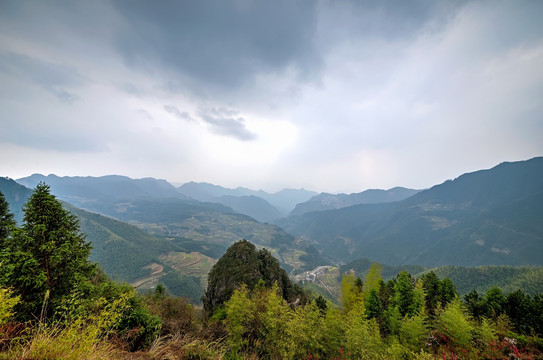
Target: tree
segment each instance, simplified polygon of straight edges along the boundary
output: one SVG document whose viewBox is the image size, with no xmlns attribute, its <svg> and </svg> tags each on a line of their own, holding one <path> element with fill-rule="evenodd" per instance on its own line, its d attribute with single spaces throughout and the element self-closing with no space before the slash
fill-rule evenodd
<svg viewBox="0 0 543 360">
<path fill-rule="evenodd" d="M 383 308 L 376 289 L 371 289 L 367 300 L 365 306 L 367 319 L 376 318 L 378 322 L 381 322 L 383 313 Z"/>
<path fill-rule="evenodd" d="M 530 316 L 531 299 L 530 296 L 525 294 L 522 290 L 518 289 L 518 290 L 514 292 L 507 295 L 504 308 L 506 313 L 509 317 L 515 327 L 516 331 L 526 334 L 529 333 L 529 326 L 528 324 Z"/>
<path fill-rule="evenodd" d="M 91 247 L 80 230 L 77 218 L 64 209 L 61 203 L 51 193 L 48 185 L 39 183 L 23 209 L 24 213 L 23 226 L 19 229 L 15 229 L 11 237 L 5 241 L 5 249 L 2 256 L 3 266 L 3 284 L 13 288 L 21 298 L 21 306 L 17 314 L 28 319 L 53 312 L 71 293 L 88 291 L 88 282 L 97 267 L 88 260 L 90 253 Z"/>
<path fill-rule="evenodd" d="M 292 284 L 287 274 L 280 266 L 278 261 L 265 249 L 257 251 L 254 245 L 246 240 L 242 240 L 233 244 L 212 268 L 208 277 L 208 285 L 203 299 L 202 297 L 204 308 L 209 317 L 232 296 L 234 290 L 245 284 L 249 289 L 253 289 L 258 282 L 262 280 L 266 288 L 271 288 L 276 282 L 281 296 L 289 302 L 294 302 L 305 303 L 306 297 L 301 288 L 297 285 Z"/>
<path fill-rule="evenodd" d="M 371 290 L 378 290 L 380 285 L 380 281 L 382 280 L 381 274 L 382 270 L 382 265 L 377 263 L 373 263 L 364 281 L 363 292 L 363 296 L 364 300 L 367 300 L 370 294 Z"/>
<path fill-rule="evenodd" d="M 464 303 L 472 317 L 473 317 L 477 320 L 481 320 L 481 319 L 486 313 L 486 305 L 484 300 L 478 293 L 475 289 L 470 292 L 464 296 Z"/>
<path fill-rule="evenodd" d="M 498 287 L 494 286 L 488 290 L 485 296 L 485 301 L 487 308 L 487 315 L 495 318 L 499 316 L 499 315 L 503 313 L 505 302 L 506 304 L 506 299 L 502 292 L 502 290 Z"/>
<path fill-rule="evenodd" d="M 430 272 L 422 276 L 423 285 L 425 292 L 426 296 L 425 301 L 426 310 L 430 316 L 436 315 L 434 314 L 440 301 L 440 286 L 441 282 L 437 276 L 432 270 Z"/>
<path fill-rule="evenodd" d="M 320 310 L 321 314 L 325 314 L 328 308 L 328 305 L 326 299 L 321 295 L 319 295 L 315 300 L 315 304 L 319 310 Z"/>
<path fill-rule="evenodd" d="M 15 224 L 14 220 L 13 215 L 9 210 L 9 206 L 3 194 L 0 191 L 0 252 L 4 247 L 4 245 L 11 233 Z"/>
<path fill-rule="evenodd" d="M 440 289 L 441 297 L 440 302 L 441 300 L 441 305 L 444 307 L 453 300 L 457 297 L 457 293 L 456 286 L 450 278 L 446 277 L 441 280 Z"/>
<path fill-rule="evenodd" d="M 362 288 L 359 286 L 362 284 L 362 280 L 358 281 L 357 280 L 352 272 L 342 275 L 342 281 L 340 287 L 340 297 L 342 306 L 345 313 L 347 313 L 357 304 L 363 302 L 362 295 Z"/>
<path fill-rule="evenodd" d="M 0 191 L 0 271 L 0 284 L 5 285 L 8 266 L 8 262 L 10 258 L 8 250 L 11 234 L 15 226 L 15 222 L 13 218 L 13 214 L 9 212 L 9 206 L 3 194 Z"/>
<path fill-rule="evenodd" d="M 472 335 L 474 332 L 474 327 L 469 316 L 462 305 L 459 299 L 455 298 L 439 313 L 436 326 L 437 329 L 454 348 L 468 348 Z"/>
<path fill-rule="evenodd" d="M 407 271 L 403 271 L 397 275 L 397 281 L 395 287 L 395 302 L 399 309 L 400 313 L 402 317 L 409 315 L 409 316 L 414 315 L 414 310 L 412 306 L 414 299 L 414 292 L 412 284 L 412 277 Z"/>
</svg>

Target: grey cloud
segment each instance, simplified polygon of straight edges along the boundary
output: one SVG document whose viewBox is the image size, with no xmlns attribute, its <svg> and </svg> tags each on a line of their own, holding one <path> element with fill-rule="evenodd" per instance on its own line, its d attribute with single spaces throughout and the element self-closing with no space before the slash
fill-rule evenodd
<svg viewBox="0 0 543 360">
<path fill-rule="evenodd" d="M 138 115 L 139 114 L 144 118 L 148 120 L 154 120 L 152 116 L 147 111 L 143 109 L 139 109 L 138 111 Z"/>
<path fill-rule="evenodd" d="M 190 121 L 195 121 L 189 113 L 185 111 L 181 112 L 178 108 L 172 105 L 164 105 L 164 110 L 180 119 Z"/>
<path fill-rule="evenodd" d="M 242 141 L 248 141 L 257 139 L 257 135 L 246 128 L 245 121 L 242 117 L 238 117 L 239 113 L 235 111 L 220 107 L 222 108 L 213 108 L 200 111 L 200 118 L 210 126 L 210 131 L 216 134 L 235 138 Z"/>
<path fill-rule="evenodd" d="M 156 2 L 129 0 L 131 1 L 114 1 L 113 4 L 130 25 L 117 39 L 117 45 L 126 62 L 133 65 L 161 64 L 195 81 L 226 87 L 238 87 L 260 72 L 272 72 L 281 71 L 293 65 L 303 77 L 319 69 L 320 58 L 314 48 L 313 37 L 316 18 L 315 14 L 316 2 L 312 0 L 293 1 L 287 0 L 269 2 L 196 0 L 192 1 L 162 1 Z"/>
<path fill-rule="evenodd" d="M 149 94 L 149 92 L 142 88 L 135 85 L 135 84 L 128 82 L 123 82 L 125 83 L 120 83 L 116 84 L 116 87 L 122 91 L 130 95 L 137 97 L 142 97 Z"/>
<path fill-rule="evenodd" d="M 20 80 L 25 79 L 39 86 L 62 102 L 71 103 L 82 99 L 71 90 L 72 87 L 76 87 L 84 83 L 83 78 L 76 69 L 53 63 L 44 61 L 24 55 L 11 52 L 0 53 L 0 71 L 10 75 Z"/>
<path fill-rule="evenodd" d="M 43 88 L 47 91 L 53 95 L 59 100 L 63 102 L 69 103 L 71 104 L 77 101 L 82 100 L 79 96 L 66 90 L 54 85 L 42 85 Z"/>
<path fill-rule="evenodd" d="M 52 129 L 42 124 L 18 124 L 7 124 L 7 131 L 4 125 L 4 131 L 0 132 L 0 142 L 10 143 L 25 147 L 41 150 L 52 150 L 67 153 L 73 152 L 84 153 L 93 153 L 106 151 L 108 148 L 106 144 L 94 137 L 85 136 L 84 134 L 74 134 L 73 130 L 67 125 L 65 129 L 55 128 Z"/>
<path fill-rule="evenodd" d="M 329 47 L 346 41 L 353 42 L 369 39 L 380 39 L 388 41 L 404 40 L 416 37 L 423 31 L 436 31 L 451 21 L 468 1 L 462 0 L 444 0 L 440 1 L 424 0 L 405 1 L 401 0 L 344 0 L 338 1 L 326 0 L 319 3 L 319 18 L 318 35 L 322 47 Z"/>
</svg>

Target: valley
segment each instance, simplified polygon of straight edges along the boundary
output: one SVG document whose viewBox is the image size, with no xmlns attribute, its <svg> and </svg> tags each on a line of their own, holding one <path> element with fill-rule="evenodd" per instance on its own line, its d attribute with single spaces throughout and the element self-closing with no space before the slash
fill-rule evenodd
<svg viewBox="0 0 543 360">
<path fill-rule="evenodd" d="M 65 177 L 34 175 L 16 181 L 0 178 L 0 189 L 13 206 L 17 221 L 22 221 L 21 206 L 32 191 L 28 188 L 47 181 L 56 197 L 65 202 L 64 206 L 79 218 L 81 229 L 93 246 L 90 258 L 102 266 L 107 274 L 120 281 L 126 281 L 144 292 L 162 282 L 175 295 L 187 296 L 197 303 L 207 284 L 207 275 L 217 260 L 231 244 L 241 239 L 250 240 L 258 249 L 267 248 L 292 278 L 314 292 L 334 301 L 338 298 L 341 275 L 350 270 L 362 278 L 373 261 L 383 264 L 383 277 L 389 280 L 404 269 L 419 277 L 431 270 L 441 277 L 451 277 L 459 286 L 460 294 L 469 287 L 484 291 L 494 283 L 511 290 L 516 286 L 533 294 L 542 288 L 540 268 L 543 260 L 543 158 L 535 158 L 527 161 L 501 164 L 492 169 L 466 174 L 423 191 L 398 188 L 387 190 L 369 190 L 354 194 L 318 194 L 303 190 L 286 190 L 273 194 L 241 188 L 231 189 L 204 183 L 189 183 L 177 188 L 163 180 L 149 178 L 136 180 L 121 176 L 91 177 Z M 261 214 L 264 207 L 274 214 L 274 224 L 258 221 L 260 215 L 250 216 L 251 210 Z M 247 207 L 237 212 L 247 199 L 261 209 Z M 472 282 L 461 273 L 469 273 L 480 282 Z"/>
</svg>

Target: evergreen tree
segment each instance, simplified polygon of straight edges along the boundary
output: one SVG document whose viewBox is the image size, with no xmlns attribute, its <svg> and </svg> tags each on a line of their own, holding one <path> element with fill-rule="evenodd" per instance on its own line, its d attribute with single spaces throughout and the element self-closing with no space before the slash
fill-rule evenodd
<svg viewBox="0 0 543 360">
<path fill-rule="evenodd" d="M 444 307 L 453 300 L 457 297 L 457 293 L 456 286 L 450 278 L 446 277 L 441 280 L 440 287 L 440 295 L 441 293 L 440 299 L 442 307 Z"/>
<path fill-rule="evenodd" d="M 485 296 L 485 301 L 487 308 L 487 316 L 496 318 L 503 313 L 504 308 L 506 301 L 506 299 L 502 292 L 502 290 L 498 287 L 494 286 L 488 290 Z"/>
<path fill-rule="evenodd" d="M 425 304 L 426 310 L 430 316 L 436 315 L 434 314 L 440 301 L 440 285 L 441 283 L 437 275 L 432 271 L 422 276 L 423 285 L 426 296 L 425 300 Z"/>
<path fill-rule="evenodd" d="M 532 302 L 530 296 L 525 294 L 521 289 L 507 295 L 504 308 L 506 313 L 514 325 L 517 332 L 524 333 L 524 334 L 529 333 L 529 322 L 531 302 Z"/>
<path fill-rule="evenodd" d="M 374 318 L 381 322 L 383 313 L 383 308 L 380 300 L 378 294 L 377 290 L 371 289 L 369 293 L 368 298 L 366 301 L 365 307 L 366 311 L 366 315 L 368 319 Z"/>
<path fill-rule="evenodd" d="M 325 314 L 328 309 L 328 305 L 326 299 L 321 295 L 319 295 L 315 300 L 315 304 L 321 313 L 321 314 Z"/>
<path fill-rule="evenodd" d="M 13 215 L 9 210 L 9 206 L 2 192 L 0 192 L 0 252 L 4 247 L 4 245 L 10 235 L 12 230 L 15 225 L 15 221 L 14 220 Z"/>
<path fill-rule="evenodd" d="M 414 292 L 412 284 L 412 277 L 407 271 L 403 271 L 398 274 L 395 289 L 395 302 L 399 309 L 400 313 L 402 317 L 408 315 L 410 316 L 414 314 L 413 310 L 412 305 L 414 301 Z"/>
<path fill-rule="evenodd" d="M 464 296 L 464 302 L 469 312 L 474 319 L 480 320 L 486 313 L 486 305 L 483 298 L 479 294 L 476 290 L 473 290 Z"/>
<path fill-rule="evenodd" d="M 62 208 L 62 204 L 51 193 L 48 185 L 39 183 L 23 209 L 24 215 L 23 224 L 21 228 L 14 231 L 12 236 L 5 241 L 5 249 L 2 256 L 2 284 L 11 287 L 21 296 L 20 308 L 18 312 L 19 316 L 31 319 L 40 315 L 44 309 L 49 309 L 49 314 L 61 304 L 62 300 L 75 291 L 84 292 L 87 287 L 88 280 L 95 270 L 95 265 L 88 260 L 90 254 L 91 246 L 80 231 L 77 218 Z"/>
</svg>

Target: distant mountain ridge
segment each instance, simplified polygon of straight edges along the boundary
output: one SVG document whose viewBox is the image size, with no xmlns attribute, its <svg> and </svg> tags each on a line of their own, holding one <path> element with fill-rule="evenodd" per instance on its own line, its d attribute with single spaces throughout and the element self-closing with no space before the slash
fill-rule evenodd
<svg viewBox="0 0 543 360">
<path fill-rule="evenodd" d="M 388 190 L 374 189 L 370 189 L 359 193 L 343 194 L 338 194 L 322 193 L 315 196 L 306 202 L 297 204 L 295 208 L 291 211 L 289 215 L 301 215 L 308 212 L 329 210 L 342 208 L 360 204 L 383 203 L 399 201 L 403 200 L 421 191 L 419 190 L 409 189 L 401 187 L 395 187 Z"/>
<path fill-rule="evenodd" d="M 450 264 L 467 266 L 482 265 L 543 265 L 543 157 L 538 157 L 531 160 L 501 164 L 491 169 L 470 173 L 418 193 L 400 202 L 375 204 L 362 204 L 340 209 L 308 213 L 280 220 L 276 223 L 288 232 L 313 242 L 324 253 L 338 260 L 347 261 L 363 257 L 368 257 L 380 262 L 394 265 L 410 263 L 433 267 Z"/>
<path fill-rule="evenodd" d="M 261 190 L 257 191 L 239 187 L 235 189 L 229 189 L 207 183 L 200 183 L 190 182 L 177 188 L 165 180 L 151 178 L 133 179 L 125 176 L 115 175 L 109 175 L 97 177 L 66 176 L 62 177 L 52 174 L 46 176 L 41 174 L 33 174 L 33 175 L 15 180 L 20 184 L 33 189 L 40 182 L 46 182 L 51 188 L 52 192 L 62 199 L 78 207 L 92 211 L 100 211 L 100 202 L 110 202 L 113 199 L 160 199 L 173 198 L 222 204 L 241 214 L 250 216 L 261 222 L 271 222 L 286 215 L 299 202 L 303 202 L 317 193 L 304 190 L 285 189 L 273 194 L 268 193 Z"/>
<path fill-rule="evenodd" d="M 307 200 L 317 194 L 314 192 L 301 189 L 284 189 L 278 192 L 271 194 L 261 190 L 257 191 L 240 187 L 233 189 L 228 188 L 203 182 L 199 183 L 195 182 L 190 182 L 177 187 L 179 192 L 189 197 L 199 201 L 219 203 L 230 207 L 241 214 L 249 215 L 259 221 L 266 222 L 271 222 L 284 216 L 299 203 Z"/>
<path fill-rule="evenodd" d="M 34 174 L 28 177 L 17 179 L 18 183 L 30 188 L 34 188 L 39 182 L 44 182 L 48 184 L 55 195 L 72 204 L 80 207 L 89 202 L 94 202 L 102 200 L 106 200 L 128 198 L 187 198 L 179 193 L 176 188 L 165 180 L 160 180 L 152 178 L 132 179 L 126 176 L 114 175 L 110 175 L 98 177 L 82 177 L 78 176 L 70 177 L 66 176 L 60 177 L 53 174 L 46 176 L 39 174 Z"/>
<path fill-rule="evenodd" d="M 224 196 L 232 196 L 236 197 L 249 196 L 256 196 L 265 200 L 285 215 L 299 203 L 307 201 L 318 193 L 303 189 L 283 189 L 275 193 L 269 193 L 262 190 L 257 191 L 241 187 L 233 189 L 226 188 L 221 186 L 203 182 L 189 182 L 178 187 L 179 192 L 200 201 L 212 201 L 217 198 Z"/>
</svg>

